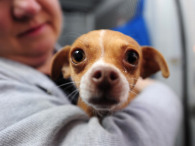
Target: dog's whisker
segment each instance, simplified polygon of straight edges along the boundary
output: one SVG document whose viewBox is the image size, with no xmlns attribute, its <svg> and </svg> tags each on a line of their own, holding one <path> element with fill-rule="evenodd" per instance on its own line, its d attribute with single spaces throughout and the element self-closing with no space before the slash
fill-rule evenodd
<svg viewBox="0 0 195 146">
<path fill-rule="evenodd" d="M 74 88 L 75 87 L 72 83 L 71 85 L 68 85 L 68 86 L 61 89 L 66 90 L 70 88 Z"/>
<path fill-rule="evenodd" d="M 135 84 L 129 84 L 130 88 L 131 89 L 135 88 Z"/>
<path fill-rule="evenodd" d="M 74 84 L 74 82 L 67 82 L 69 83 L 64 83 L 60 85 L 56 86 L 59 87 L 66 86 L 67 85 Z"/>
<path fill-rule="evenodd" d="M 130 90 L 129 92 L 134 94 L 135 95 L 139 95 L 134 91 Z"/>
<path fill-rule="evenodd" d="M 77 84 L 78 83 L 79 84 L 81 82 L 77 82 L 71 81 L 72 82 L 64 83 L 63 84 L 56 86 L 59 87 L 60 87 L 72 84 L 73 85 Z"/>
<path fill-rule="evenodd" d="M 78 92 L 79 92 L 78 89 L 76 89 L 66 97 L 69 99 L 72 95 L 73 95 Z"/>
<path fill-rule="evenodd" d="M 135 84 L 128 84 L 131 86 L 135 86 Z"/>
<path fill-rule="evenodd" d="M 92 112 L 100 117 L 103 117 L 103 115 L 100 111 L 96 110 L 92 110 L 94 111 Z"/>
<path fill-rule="evenodd" d="M 86 88 L 83 87 L 82 89 L 89 91 L 94 93 L 96 91 L 94 90 L 93 89 L 89 87 L 84 87 Z"/>
<path fill-rule="evenodd" d="M 136 80 L 136 81 L 140 78 L 130 78 L 130 80 Z"/>
<path fill-rule="evenodd" d="M 80 93 L 79 92 L 75 92 L 71 97 L 68 98 L 72 101 L 73 101 L 76 95 Z"/>
</svg>

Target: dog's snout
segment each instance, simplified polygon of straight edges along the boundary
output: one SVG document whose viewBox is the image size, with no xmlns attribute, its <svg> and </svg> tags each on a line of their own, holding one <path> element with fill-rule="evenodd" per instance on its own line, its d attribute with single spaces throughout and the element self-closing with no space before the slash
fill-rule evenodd
<svg viewBox="0 0 195 146">
<path fill-rule="evenodd" d="M 118 72 L 113 69 L 109 68 L 101 68 L 99 69 L 95 69 L 92 73 L 92 78 L 93 82 L 98 83 L 106 82 L 112 85 L 112 84 L 116 83 L 119 79 L 119 77 Z"/>
<path fill-rule="evenodd" d="M 119 107 L 121 103 L 123 103 L 127 100 L 129 93 L 129 86 L 128 82 L 123 74 L 119 68 L 118 68 L 114 65 L 103 62 L 96 62 L 84 75 L 82 78 L 80 87 L 81 91 L 80 94 L 81 98 L 83 98 L 85 102 L 90 104 L 90 105 L 96 109 L 106 110 L 109 109 Z"/>
</svg>

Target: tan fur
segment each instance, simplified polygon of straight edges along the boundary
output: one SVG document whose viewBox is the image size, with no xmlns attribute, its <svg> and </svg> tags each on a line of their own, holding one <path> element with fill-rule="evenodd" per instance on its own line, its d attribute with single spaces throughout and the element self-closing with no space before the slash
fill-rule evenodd
<svg viewBox="0 0 195 146">
<path fill-rule="evenodd" d="M 105 62 L 111 64 L 117 67 L 125 77 L 129 84 L 135 85 L 137 80 L 132 80 L 132 78 L 136 78 L 136 79 L 140 77 L 144 78 L 148 77 L 156 72 L 160 70 L 162 71 L 162 75 L 167 78 L 169 76 L 169 72 L 167 64 L 164 58 L 158 51 L 151 47 L 141 47 L 135 40 L 130 37 L 118 32 L 109 30 L 103 30 L 105 32 L 103 38 L 100 38 L 100 33 L 102 30 L 96 30 L 83 35 L 76 40 L 72 45 L 73 46 L 68 46 L 63 49 L 54 56 L 52 68 L 52 78 L 57 79 L 62 71 L 65 79 L 70 76 L 75 83 L 76 87 L 79 89 L 80 85 L 80 81 L 82 77 L 91 67 L 95 62 L 101 58 Z M 124 61 L 124 55 L 127 50 L 134 50 L 138 53 L 139 57 L 139 61 L 136 67 L 130 65 Z M 76 49 L 81 49 L 85 52 L 86 58 L 85 60 L 78 64 L 72 63 L 71 58 L 71 53 Z M 78 107 L 79 106 L 90 116 L 94 116 L 96 112 L 95 109 L 88 105 L 79 97 L 78 103 Z M 135 96 L 132 92 L 129 96 L 127 101 L 116 108 L 115 110 L 119 110 L 125 107 L 133 100 Z M 130 89 L 133 90 L 134 86 L 130 86 Z M 104 52 L 104 56 L 102 56 L 102 49 Z M 101 49 L 100 41 L 103 46 Z"/>
</svg>

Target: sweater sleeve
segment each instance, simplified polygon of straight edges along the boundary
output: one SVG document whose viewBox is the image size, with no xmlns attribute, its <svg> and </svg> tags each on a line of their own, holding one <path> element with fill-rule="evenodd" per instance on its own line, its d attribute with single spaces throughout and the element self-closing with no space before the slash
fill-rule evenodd
<svg viewBox="0 0 195 146">
<path fill-rule="evenodd" d="M 17 85 L 17 90 L 13 83 L 2 86 L 0 85 L 1 90 L 0 99 L 1 104 L 0 109 L 1 114 L 0 121 L 0 146 L 78 146 L 137 146 L 172 146 L 174 142 L 181 119 L 181 106 L 178 98 L 168 87 L 160 83 L 156 83 L 148 87 L 125 109 L 103 119 L 101 125 L 96 117 L 94 117 L 89 119 L 85 113 L 78 107 L 66 102 L 61 102 L 60 99 L 44 94 L 36 89 L 33 90 L 29 87 L 22 85 Z"/>
</svg>

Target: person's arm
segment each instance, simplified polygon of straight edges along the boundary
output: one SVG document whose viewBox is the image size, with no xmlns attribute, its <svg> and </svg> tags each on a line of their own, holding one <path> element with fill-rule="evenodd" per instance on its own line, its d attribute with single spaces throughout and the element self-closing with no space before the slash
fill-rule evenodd
<svg viewBox="0 0 195 146">
<path fill-rule="evenodd" d="M 20 83 L 12 82 L 6 84 L 1 81 L 0 86 L 1 93 L 0 94 L 0 101 L 1 105 L 0 110 L 1 114 L 0 123 L 0 146 L 55 146 L 61 145 L 62 146 L 140 146 L 172 146 L 174 142 L 181 116 L 181 105 L 176 95 L 166 86 L 160 83 L 156 83 L 148 87 L 125 109 L 103 119 L 102 123 L 101 125 L 96 117 L 94 117 L 89 119 L 85 113 L 78 107 L 61 101 L 57 98 L 43 93 L 37 89 L 29 87 Z M 15 88 L 15 84 L 17 84 L 17 88 Z"/>
<path fill-rule="evenodd" d="M 123 141 L 127 144 L 134 146 L 172 146 L 175 144 L 178 134 L 182 118 L 182 106 L 180 101 L 178 98 L 169 87 L 157 81 L 148 79 L 146 80 L 140 80 L 136 86 L 140 93 L 136 99 L 121 113 L 117 113 L 115 118 L 113 116 L 114 123 L 119 126 L 118 130 L 121 130 L 124 137 Z M 106 118 L 104 124 L 109 125 L 110 121 L 106 121 Z"/>
</svg>

